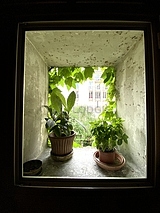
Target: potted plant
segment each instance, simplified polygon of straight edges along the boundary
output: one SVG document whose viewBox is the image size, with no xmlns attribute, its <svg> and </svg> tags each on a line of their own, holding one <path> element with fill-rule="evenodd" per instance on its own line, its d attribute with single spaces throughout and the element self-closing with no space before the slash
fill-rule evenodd
<svg viewBox="0 0 160 213">
<path fill-rule="evenodd" d="M 116 147 L 118 145 L 122 145 L 123 142 L 128 143 L 128 137 L 125 133 L 123 127 L 123 120 L 120 118 L 119 118 L 116 117 L 111 120 L 106 120 L 103 118 L 99 118 L 96 120 L 92 122 L 90 122 L 91 126 L 91 132 L 94 138 L 95 145 L 96 147 L 99 151 L 99 159 L 101 162 L 108 163 L 114 163 L 115 159 Z"/>
<path fill-rule="evenodd" d="M 72 123 L 70 119 L 69 113 L 75 104 L 76 96 L 75 92 L 73 90 L 68 96 L 66 100 L 64 96 L 62 93 L 59 88 L 54 88 L 51 94 L 51 105 L 49 106 L 45 106 L 48 110 L 48 116 L 49 117 L 45 118 L 46 122 L 46 127 L 48 131 L 49 140 L 50 140 L 52 149 L 51 154 L 55 156 L 64 157 L 70 154 L 73 150 L 73 141 L 75 137 L 75 132 L 74 132 Z"/>
</svg>

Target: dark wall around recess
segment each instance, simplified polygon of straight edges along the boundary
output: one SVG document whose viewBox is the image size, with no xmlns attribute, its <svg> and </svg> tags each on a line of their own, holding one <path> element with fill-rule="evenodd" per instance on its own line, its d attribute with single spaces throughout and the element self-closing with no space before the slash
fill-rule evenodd
<svg viewBox="0 0 160 213">
<path fill-rule="evenodd" d="M 91 190 L 63 190 L 41 189 L 18 188 L 14 187 L 13 180 L 13 158 L 14 146 L 13 142 L 14 134 L 14 95 L 16 52 L 16 42 L 17 24 L 18 22 L 40 20 L 40 21 L 51 20 L 136 20 L 151 20 L 156 23 L 157 31 L 160 31 L 159 17 L 160 13 L 160 5 L 155 1 L 134 1 L 134 2 L 125 0 L 117 1 L 56 1 L 28 0 L 23 1 L 18 0 L 12 1 L 7 0 L 1 2 L 0 8 L 1 10 L 1 80 L 1 98 L 2 96 L 1 105 L 1 115 L 4 116 L 2 120 L 1 127 L 4 127 L 1 131 L 1 162 L 0 166 L 2 175 L 0 190 L 1 196 L 0 212 L 48 212 L 97 212 L 101 210 L 101 212 L 113 211 L 134 212 L 142 211 L 149 212 L 160 212 L 160 197 L 159 188 L 153 189 L 148 189 L 105 190 L 101 195 L 101 191 Z M 157 63 L 160 70 L 160 64 L 158 60 L 160 56 L 160 52 L 157 52 Z M 157 116 L 158 120 L 157 123 L 160 124 L 159 111 Z M 158 92 L 157 93 L 158 105 L 160 100 Z M 157 82 L 160 78 L 160 75 L 157 73 Z"/>
</svg>

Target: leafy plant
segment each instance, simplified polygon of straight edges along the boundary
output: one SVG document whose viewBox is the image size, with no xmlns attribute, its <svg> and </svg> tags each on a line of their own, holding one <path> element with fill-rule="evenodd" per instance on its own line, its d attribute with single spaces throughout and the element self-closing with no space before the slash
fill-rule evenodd
<svg viewBox="0 0 160 213">
<path fill-rule="evenodd" d="M 91 132 L 94 138 L 95 139 L 94 144 L 97 148 L 105 152 L 106 151 L 110 151 L 114 149 L 117 145 L 122 145 L 123 142 L 128 143 L 128 137 L 125 133 L 124 131 L 123 124 L 124 120 L 122 120 L 122 118 L 117 117 L 116 108 L 116 95 L 117 93 L 115 85 L 115 75 L 116 71 L 114 67 L 111 66 L 106 68 L 101 76 L 104 82 L 108 89 L 107 90 L 107 96 L 106 100 L 107 104 L 103 111 L 95 121 L 90 122 L 91 128 Z"/>
<path fill-rule="evenodd" d="M 90 80 L 92 77 L 94 72 L 94 68 L 92 67 L 51 67 L 49 70 L 49 93 L 51 93 L 52 89 L 55 88 L 55 84 L 57 86 L 62 86 L 66 85 L 69 91 L 72 88 L 76 89 L 76 83 L 81 83 L 85 81 L 89 78 Z"/>
<path fill-rule="evenodd" d="M 70 120 L 69 113 L 73 107 L 75 103 L 76 97 L 76 95 L 74 91 L 73 90 L 65 100 L 65 98 L 64 96 L 58 88 L 54 88 L 52 91 L 51 96 L 51 106 L 43 106 L 46 107 L 48 110 L 48 116 L 49 117 L 45 118 L 46 122 L 46 127 L 49 132 L 53 132 L 55 136 L 60 137 L 68 136 L 72 134 L 73 128 L 72 124 Z"/>
<path fill-rule="evenodd" d="M 101 117 L 105 118 L 105 120 L 111 121 L 112 119 L 117 117 L 116 112 L 116 99 L 117 91 L 115 86 L 116 72 L 115 68 L 111 66 L 109 67 L 108 67 L 104 70 L 102 75 L 101 76 L 102 79 L 107 88 L 107 96 L 106 100 L 107 104 L 106 106 L 100 115 Z"/>
<path fill-rule="evenodd" d="M 50 131 L 54 130 L 56 135 L 68 135 L 72 128 L 71 123 L 69 120 L 69 113 L 73 106 L 75 101 L 75 94 L 71 93 L 66 101 L 64 97 L 59 89 L 57 89 L 57 85 L 62 86 L 66 85 L 68 89 L 72 88 L 76 88 L 76 83 L 82 83 L 88 79 L 92 79 L 94 72 L 98 68 L 92 67 L 51 67 L 49 71 L 49 104 L 51 107 L 47 109 L 50 111 L 50 118 L 47 118 L 46 126 Z M 98 120 L 90 122 L 92 130 L 91 131 L 95 138 L 96 139 L 97 147 L 101 146 L 103 150 L 106 149 L 112 149 L 115 145 L 119 145 L 127 141 L 128 136 L 123 132 L 123 121 L 121 118 L 117 118 L 116 107 L 116 97 L 117 93 L 115 85 L 116 75 L 116 69 L 112 66 L 107 67 L 101 67 L 102 73 L 101 77 L 103 81 L 107 88 L 107 96 L 106 101 L 107 105 L 99 116 Z M 103 140 L 104 145 L 98 144 L 98 138 L 102 142 Z M 62 107 L 64 108 L 65 113 L 63 112 Z M 104 141 L 105 138 L 108 141 Z"/>
<path fill-rule="evenodd" d="M 111 120 L 113 121 L 107 121 L 103 119 L 98 119 L 92 122 L 90 122 L 91 126 L 91 132 L 95 140 L 95 145 L 97 148 L 98 149 L 104 151 L 110 151 L 114 149 L 117 145 L 122 145 L 123 142 L 128 143 L 128 136 L 124 133 L 123 124 L 122 126 L 123 120 L 120 118 L 115 118 Z"/>
</svg>

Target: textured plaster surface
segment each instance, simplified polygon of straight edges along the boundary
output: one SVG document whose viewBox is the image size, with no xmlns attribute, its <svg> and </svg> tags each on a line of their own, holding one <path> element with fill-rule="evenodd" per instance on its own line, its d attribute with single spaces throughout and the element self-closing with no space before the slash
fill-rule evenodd
<svg viewBox="0 0 160 213">
<path fill-rule="evenodd" d="M 117 100 L 117 111 L 119 115 L 125 120 L 124 124 L 126 132 L 129 137 L 129 143 L 127 146 L 125 145 L 120 148 L 135 164 L 140 165 L 141 169 L 145 169 L 146 163 L 146 148 L 147 144 L 146 143 L 147 139 L 146 132 L 146 101 L 145 78 L 145 72 L 144 49 L 144 42 L 142 37 L 130 51 L 117 67 L 117 78 L 116 85 L 119 92 L 119 96 Z"/>
<path fill-rule="evenodd" d="M 118 177 L 135 178 L 133 177 L 145 178 L 145 173 L 133 164 L 130 164 L 128 160 L 126 160 L 126 162 L 124 166 L 120 169 L 116 171 L 111 171 L 100 168 L 93 158 L 93 154 L 97 151 L 95 148 L 89 147 L 84 147 L 82 148 L 74 148 L 73 150 L 73 154 L 72 158 L 64 162 L 58 162 L 53 160 L 50 154 L 51 149 L 47 148 L 38 158 L 38 159 L 42 160 L 42 171 L 41 176 L 62 177 L 94 177 L 101 178 Z"/>
<path fill-rule="evenodd" d="M 26 33 L 27 36 L 30 40 L 36 47 L 39 52 L 43 57 L 48 65 L 49 66 L 65 67 L 66 66 L 107 66 L 116 64 L 129 52 L 132 47 L 139 39 L 142 35 L 142 31 L 116 30 L 96 30 L 98 31 L 91 30 L 79 31 L 81 30 L 59 31 L 51 31 L 30 31 Z"/>
<path fill-rule="evenodd" d="M 24 94 L 24 128 L 23 151 L 23 160 L 24 162 L 28 160 L 33 159 L 43 151 L 46 143 L 46 135 L 45 122 L 44 118 L 46 115 L 46 111 L 43 106 L 43 105 L 47 103 L 48 81 L 48 69 L 46 64 L 30 41 L 26 38 L 25 52 L 28 54 L 25 54 L 25 65 L 24 70 L 25 74 L 24 83 L 25 87 Z"/>
</svg>

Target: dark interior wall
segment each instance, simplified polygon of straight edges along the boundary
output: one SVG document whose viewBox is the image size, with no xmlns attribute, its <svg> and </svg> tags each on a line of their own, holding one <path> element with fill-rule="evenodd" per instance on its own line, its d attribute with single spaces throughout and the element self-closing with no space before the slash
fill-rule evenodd
<svg viewBox="0 0 160 213">
<path fill-rule="evenodd" d="M 94 20 L 98 19 L 109 20 L 146 20 L 153 21 L 154 31 L 160 32 L 159 20 L 160 8 L 156 1 L 115 1 L 44 1 L 40 0 L 28 1 L 15 1 L 7 0 L 1 2 L 1 44 L 1 70 L 3 74 L 1 77 L 1 82 L 3 94 L 2 108 L 4 117 L 2 124 L 3 128 L 1 136 L 2 151 L 1 166 L 2 177 L 1 182 L 1 197 L 0 212 L 83 212 L 95 212 L 101 210 L 102 212 L 109 211 L 113 208 L 113 212 L 119 211 L 128 212 L 137 212 L 141 210 L 148 212 L 160 212 L 160 206 L 159 179 L 155 189 L 144 189 L 104 190 L 102 196 L 100 190 L 73 190 L 69 190 L 43 189 L 14 187 L 14 169 L 13 165 L 14 141 L 14 90 L 15 80 L 17 25 L 18 22 L 28 21 L 63 20 Z M 160 78 L 159 72 L 160 68 L 159 57 L 160 59 L 160 50 L 157 48 L 155 52 L 155 59 L 158 67 L 155 75 L 156 91 L 156 109 L 160 108 L 160 100 L 158 86 Z M 160 135 L 158 131 L 160 126 L 160 111 L 156 110 L 156 131 L 157 149 L 159 150 Z M 157 175 L 158 179 L 160 177 L 158 168 L 160 165 L 159 152 L 157 151 Z"/>
</svg>

